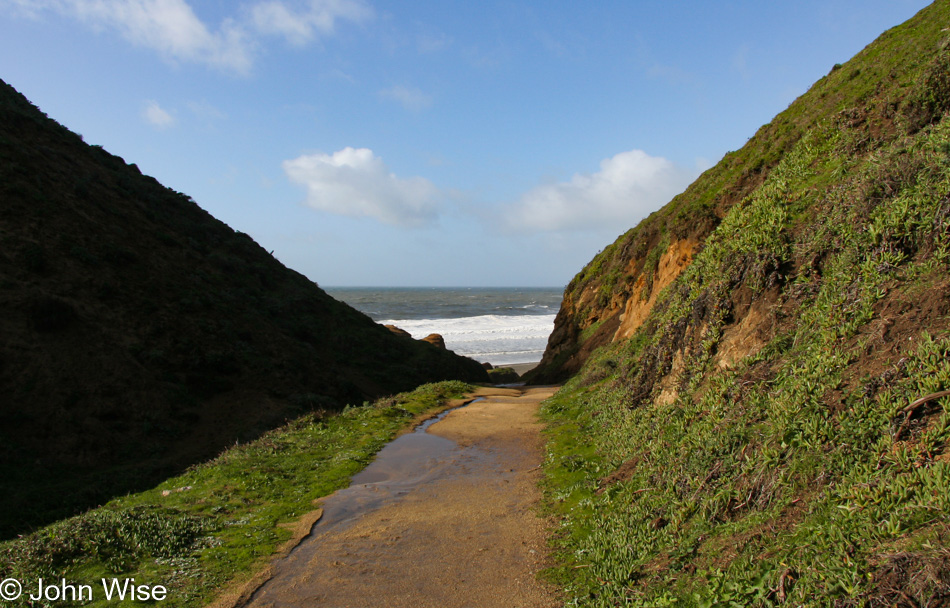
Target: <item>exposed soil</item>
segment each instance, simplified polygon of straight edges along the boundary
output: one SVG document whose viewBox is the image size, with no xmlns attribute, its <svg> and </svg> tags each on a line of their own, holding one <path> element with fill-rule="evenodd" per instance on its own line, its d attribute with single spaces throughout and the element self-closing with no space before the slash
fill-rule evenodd
<svg viewBox="0 0 950 608">
<path fill-rule="evenodd" d="M 634 285 L 633 292 L 626 300 L 624 311 L 620 318 L 621 323 L 611 341 L 621 340 L 631 337 L 644 322 L 651 312 L 659 294 L 682 273 L 689 264 L 699 244 L 689 238 L 673 242 L 661 257 L 656 270 L 648 285 L 647 278 L 641 274 Z M 636 260 L 631 260 L 629 266 L 632 270 L 636 264 Z"/>
<path fill-rule="evenodd" d="M 324 518 L 290 555 L 271 564 L 270 577 L 243 606 L 261 607 L 304 606 L 361 607 L 475 607 L 488 606 L 543 607 L 560 605 L 554 587 L 539 581 L 537 573 L 546 566 L 545 521 L 535 513 L 542 456 L 541 425 L 536 416 L 540 402 L 555 392 L 553 387 L 483 389 L 478 395 L 485 398 L 453 411 L 427 429 L 424 466 L 399 472 L 400 456 L 383 455 L 356 479 L 352 487 L 323 501 Z M 380 495 L 370 498 L 347 499 L 346 492 Z M 333 503 L 342 494 L 342 506 Z"/>
</svg>

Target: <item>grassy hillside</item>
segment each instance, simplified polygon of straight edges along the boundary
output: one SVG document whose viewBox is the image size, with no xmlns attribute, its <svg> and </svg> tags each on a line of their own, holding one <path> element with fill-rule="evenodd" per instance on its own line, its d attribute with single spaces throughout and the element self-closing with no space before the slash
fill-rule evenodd
<svg viewBox="0 0 950 608">
<path fill-rule="evenodd" d="M 5 83 L 0 84 L 0 420 L 0 536 L 12 535 L 131 490 L 148 487 L 238 442 L 246 441 L 308 411 L 331 411 L 437 380 L 488 381 L 479 364 L 424 343 L 397 336 L 329 296 L 308 279 L 282 265 L 247 236 L 214 219 L 186 196 L 171 190 L 51 120 Z"/>
<path fill-rule="evenodd" d="M 936 58 L 944 53 L 947 22 L 945 2 L 938 2 L 904 25 L 889 30 L 845 65 L 836 65 L 805 94 L 758 131 L 741 150 L 731 152 L 662 209 L 654 213 L 606 247 L 569 283 L 544 359 L 535 376 L 539 382 L 562 380 L 577 372 L 593 350 L 614 340 L 629 337 L 645 316 L 662 290 L 680 273 L 731 209 L 759 189 L 778 164 L 806 135 L 817 128 L 841 131 L 835 157 L 843 164 L 838 173 L 855 169 L 851 165 L 879 151 L 897 138 L 940 118 L 947 102 L 943 72 L 945 62 Z M 842 175 L 826 175 L 828 183 Z M 806 185 L 813 189 L 821 183 Z"/>
<path fill-rule="evenodd" d="M 0 580 L 12 578 L 23 583 L 24 594 L 16 601 L 3 602 L 5 606 L 136 606 L 143 602 L 108 600 L 99 582 L 103 578 L 135 579 L 140 584 L 165 587 L 167 599 L 148 603 L 180 608 L 227 604 L 226 593 L 236 597 L 242 584 L 264 568 L 275 554 L 287 550 L 286 541 L 302 538 L 314 524 L 318 500 L 349 484 L 350 477 L 369 463 L 376 452 L 405 427 L 451 406 L 474 387 L 454 381 L 425 385 L 413 391 L 331 415 L 307 414 L 251 443 L 232 446 L 216 458 L 144 492 L 117 498 L 100 508 L 57 522 L 23 538 L 0 543 Z M 30 600 L 26 594 L 35 593 L 38 578 L 93 586 L 93 601 Z"/>
<path fill-rule="evenodd" d="M 547 463 L 549 504 L 561 522 L 558 541 L 562 566 L 551 573 L 569 589 L 575 606 L 950 606 L 950 252 L 950 3 L 941 0 L 882 36 L 845 65 L 837 66 L 812 89 L 668 205 L 604 250 L 571 282 L 537 381 L 574 376 L 544 412 L 552 426 Z"/>
</svg>

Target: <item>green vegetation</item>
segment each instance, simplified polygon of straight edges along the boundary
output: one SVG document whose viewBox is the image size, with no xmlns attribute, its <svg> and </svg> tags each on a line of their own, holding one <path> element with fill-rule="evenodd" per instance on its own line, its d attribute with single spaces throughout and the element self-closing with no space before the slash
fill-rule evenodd
<svg viewBox="0 0 950 608">
<path fill-rule="evenodd" d="M 688 239 L 702 244 L 733 207 L 749 198 L 804 136 L 818 128 L 840 131 L 838 174 L 818 173 L 816 183 L 805 186 L 811 188 L 830 183 L 853 169 L 854 160 L 876 152 L 902 134 L 911 133 L 936 120 L 950 105 L 947 47 L 950 36 L 944 29 L 950 21 L 950 8 L 945 1 L 936 2 L 903 25 L 890 29 L 841 68 L 833 69 L 770 123 L 761 127 L 742 149 L 728 153 L 717 165 L 700 176 L 687 190 L 606 247 L 567 285 L 564 304 L 574 330 L 562 332 L 564 343 L 550 350 L 551 360 L 544 360 L 534 376 L 540 382 L 567 378 L 559 367 L 566 359 L 552 360 L 563 351 L 573 350 L 582 331 L 592 323 L 623 312 L 612 306 L 629 298 L 641 277 L 646 288 L 641 297 L 649 292 L 659 259 L 672 241 Z"/>
<path fill-rule="evenodd" d="M 520 378 L 519 374 L 511 367 L 497 367 L 487 371 L 491 383 L 496 384 L 507 384 L 519 382 Z"/>
<path fill-rule="evenodd" d="M 164 585 L 169 591 L 163 606 L 204 606 L 228 583 L 247 578 L 292 535 L 287 525 L 315 508 L 314 501 L 346 485 L 350 477 L 366 465 L 384 444 L 413 420 L 444 410 L 449 399 L 460 397 L 473 387 L 459 382 L 441 382 L 359 407 L 349 407 L 339 414 L 308 414 L 250 443 L 231 447 L 214 460 L 197 466 L 149 491 L 114 499 L 103 507 L 49 526 L 23 538 L 0 545 L 0 579 L 12 577 L 32 586 L 40 578 L 98 585 L 99 578 L 134 577 L 139 584 Z M 91 606 L 107 605 L 100 591 Z M 45 605 L 22 601 L 11 606 Z"/>
<path fill-rule="evenodd" d="M 549 425 L 546 501 L 560 522 L 556 542 L 560 565 L 548 573 L 568 590 L 572 606 L 929 606 L 950 600 L 950 396 L 939 396 L 950 387 L 950 89 L 949 2 L 938 2 L 840 66 L 672 203 L 616 242 L 580 273 L 568 291 L 603 285 L 632 285 L 637 273 L 649 274 L 668 238 L 699 237 L 704 243 L 690 265 L 661 296 L 633 338 L 603 346 L 543 410 Z M 681 219 L 721 211 L 708 233 L 684 234 Z M 607 311 L 577 313 L 602 323 Z M 618 268 L 636 269 L 619 281 L 610 275 Z"/>
</svg>

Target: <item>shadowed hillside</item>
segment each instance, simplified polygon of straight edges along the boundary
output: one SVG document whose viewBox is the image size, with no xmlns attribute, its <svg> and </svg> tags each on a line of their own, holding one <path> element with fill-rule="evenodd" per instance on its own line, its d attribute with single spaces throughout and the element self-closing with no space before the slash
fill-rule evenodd
<svg viewBox="0 0 950 608">
<path fill-rule="evenodd" d="M 331 410 L 440 379 L 488 381 L 480 365 L 428 344 L 396 336 L 360 313 L 333 299 L 303 276 L 283 266 L 245 234 L 234 231 L 198 207 L 189 197 L 171 190 L 97 146 L 87 146 L 81 138 L 44 115 L 7 84 L 0 82 L 0 413 L 0 534 L 7 536 L 99 502 L 112 495 L 147 486 L 309 410 Z"/>
<path fill-rule="evenodd" d="M 548 464 L 549 500 L 562 518 L 562 568 L 556 572 L 580 606 L 950 606 L 950 183 L 950 3 L 941 0 L 885 34 L 844 65 L 838 65 L 736 152 L 730 153 L 679 196 L 607 247 L 571 281 L 535 383 L 572 378 L 545 410 L 553 426 Z"/>
</svg>

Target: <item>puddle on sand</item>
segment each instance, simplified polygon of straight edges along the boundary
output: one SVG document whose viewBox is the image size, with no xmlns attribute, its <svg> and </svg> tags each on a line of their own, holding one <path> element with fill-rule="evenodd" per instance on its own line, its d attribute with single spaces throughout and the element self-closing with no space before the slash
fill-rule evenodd
<svg viewBox="0 0 950 608">
<path fill-rule="evenodd" d="M 330 528 L 343 524 L 368 511 L 376 509 L 422 485 L 446 474 L 448 470 L 458 466 L 461 454 L 459 446 L 453 441 L 428 433 L 428 428 L 452 412 L 480 400 L 481 398 L 446 411 L 422 423 L 411 432 L 396 438 L 379 451 L 373 461 L 362 471 L 352 478 L 349 486 L 320 501 L 324 514 L 313 529 L 312 536 L 321 534 Z"/>
<path fill-rule="evenodd" d="M 462 445 L 427 431 L 455 410 L 448 411 L 387 444 L 368 467 L 351 479 L 351 485 L 322 500 L 323 515 L 311 532 L 290 554 L 271 563 L 267 578 L 240 606 L 247 608 L 297 608 L 301 606 L 438 606 L 541 605 L 522 601 L 522 593 L 538 564 L 527 547 L 534 520 L 522 491 L 525 480 L 517 477 L 532 470 L 523 437 L 496 437 L 491 430 L 522 422 L 522 415 L 509 406 L 492 413 L 496 398 L 479 399 L 489 407 L 479 407 L 446 423 L 446 435 L 458 436 Z M 486 435 L 464 432 L 469 425 L 484 425 Z M 494 602 L 500 595 L 520 598 L 510 602 Z"/>
<path fill-rule="evenodd" d="M 244 605 L 276 605 L 269 598 L 271 586 L 280 587 L 283 578 L 306 570 L 308 562 L 321 550 L 321 538 L 332 531 L 344 529 L 366 514 L 397 500 L 402 496 L 432 481 L 475 468 L 493 467 L 494 458 L 481 449 L 460 447 L 456 442 L 428 433 L 428 428 L 452 412 L 484 399 L 480 398 L 446 411 L 422 423 L 412 431 L 395 439 L 378 452 L 373 462 L 351 479 L 351 485 L 320 501 L 324 513 L 310 533 L 287 557 L 275 564 L 273 577 L 256 590 Z"/>
</svg>

